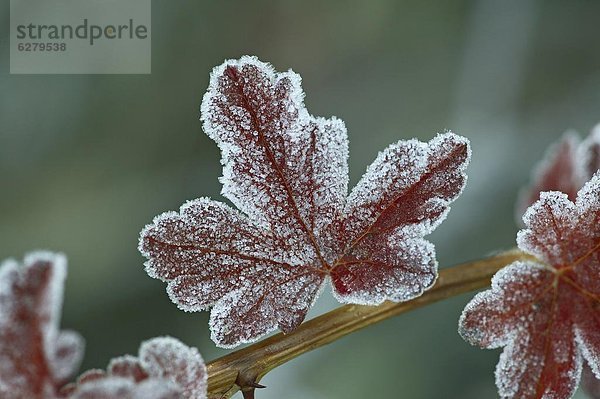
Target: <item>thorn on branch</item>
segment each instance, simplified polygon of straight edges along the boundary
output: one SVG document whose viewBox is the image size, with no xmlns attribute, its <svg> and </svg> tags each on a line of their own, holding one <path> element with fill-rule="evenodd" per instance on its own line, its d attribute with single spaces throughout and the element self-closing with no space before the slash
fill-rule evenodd
<svg viewBox="0 0 600 399">
<path fill-rule="evenodd" d="M 235 383 L 239 386 L 242 393 L 244 399 L 255 399 L 254 393 L 257 388 L 259 389 L 266 388 L 266 386 L 259 384 L 256 380 L 257 376 L 250 376 L 246 375 L 242 372 L 239 372 Z"/>
</svg>

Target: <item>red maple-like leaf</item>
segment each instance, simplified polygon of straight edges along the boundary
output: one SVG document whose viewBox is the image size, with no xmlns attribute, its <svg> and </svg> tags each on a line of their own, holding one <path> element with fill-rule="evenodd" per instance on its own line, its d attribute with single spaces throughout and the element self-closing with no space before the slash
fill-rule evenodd
<svg viewBox="0 0 600 399">
<path fill-rule="evenodd" d="M 544 192 L 536 203 L 529 208 L 524 217 L 526 228 L 519 232 L 517 240 L 520 249 L 534 256 L 538 260 L 516 262 L 498 272 L 492 281 L 492 289 L 478 294 L 466 307 L 459 322 L 459 333 L 470 343 L 486 348 L 505 347 L 496 370 L 496 381 L 501 397 L 525 399 L 532 398 L 568 398 L 572 396 L 579 381 L 584 358 L 597 376 L 600 372 L 600 174 L 596 174 L 577 194 L 575 202 L 571 201 L 566 194 L 557 192 Z"/>
<path fill-rule="evenodd" d="M 15 399 L 48 399 L 55 398 L 59 389 L 77 369 L 83 354 L 83 339 L 74 331 L 58 331 L 62 303 L 63 287 L 66 274 L 66 260 L 63 255 L 46 252 L 36 252 L 26 255 L 23 266 L 12 260 L 5 261 L 0 267 L 0 397 Z"/>
<path fill-rule="evenodd" d="M 577 134 L 573 132 L 568 132 L 563 135 L 561 141 L 548 149 L 545 158 L 536 166 L 531 185 L 522 191 L 517 202 L 517 214 L 520 219 L 528 207 L 537 201 L 541 192 L 546 191 L 560 191 L 566 193 L 571 200 L 575 200 L 577 191 L 591 178 L 596 171 L 600 169 L 600 125 L 597 125 L 586 139 L 582 142 Z M 583 387 L 590 397 L 600 397 L 600 381 L 595 378 L 589 366 L 584 363 L 583 376 Z"/>
<path fill-rule="evenodd" d="M 600 168 L 600 125 L 597 125 L 586 139 L 581 141 L 579 135 L 573 132 L 566 132 L 558 143 L 548 149 L 544 158 L 535 168 L 531 185 L 522 191 L 517 204 L 517 213 L 519 220 L 528 207 L 537 201 L 541 192 L 550 191 L 559 191 L 565 193 L 571 200 L 575 200 L 578 191 Z"/>
<path fill-rule="evenodd" d="M 175 339 L 168 337 L 155 338 L 141 344 L 139 357 L 126 356 L 112 360 L 107 372 L 96 370 L 87 371 L 73 384 L 64 385 L 77 369 L 83 355 L 83 339 L 74 331 L 58 331 L 66 270 L 66 259 L 63 255 L 46 252 L 34 252 L 25 257 L 24 264 L 20 266 L 15 260 L 6 260 L 0 267 L 0 399 L 206 399 L 207 373 L 201 356 L 195 348 L 190 348 Z"/>
<path fill-rule="evenodd" d="M 124 356 L 112 360 L 106 372 L 99 370 L 91 370 L 83 374 L 76 383 L 64 387 L 61 392 L 61 397 L 72 399 L 205 399 L 207 395 L 207 374 L 205 365 L 202 358 L 196 349 L 188 347 L 176 339 L 169 337 L 157 337 L 141 344 L 138 357 L 130 356 Z"/>
<path fill-rule="evenodd" d="M 424 239 L 446 216 L 451 202 L 460 194 L 466 179 L 464 172 L 470 156 L 468 139 L 449 133 L 441 134 L 428 143 L 411 140 L 398 142 L 381 153 L 348 197 L 347 136 L 344 124 L 336 118 L 324 119 L 310 115 L 304 107 L 299 75 L 292 72 L 276 73 L 271 66 L 249 56 L 238 60 L 230 60 L 214 70 L 201 109 L 205 132 L 221 147 L 223 168 L 222 192 L 239 210 L 206 198 L 197 199 L 182 206 L 179 213 L 169 212 L 159 216 L 141 232 L 140 251 L 147 259 L 146 270 L 149 275 L 167 282 L 169 297 L 184 311 L 198 311 L 212 307 L 210 326 L 213 340 L 221 347 L 230 347 L 251 341 L 278 328 L 288 333 L 300 324 L 326 281 L 331 279 L 334 294 L 341 302 L 377 304 L 387 300 L 402 301 L 414 298 L 433 285 L 438 270 L 433 245 Z"/>
</svg>

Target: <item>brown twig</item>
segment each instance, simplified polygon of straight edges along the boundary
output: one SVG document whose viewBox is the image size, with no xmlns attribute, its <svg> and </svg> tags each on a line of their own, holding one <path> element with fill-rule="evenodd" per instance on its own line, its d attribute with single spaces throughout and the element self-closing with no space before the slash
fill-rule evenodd
<svg viewBox="0 0 600 399">
<path fill-rule="evenodd" d="M 438 279 L 433 287 L 421 296 L 410 301 L 401 303 L 386 302 L 378 306 L 345 305 L 304 323 L 292 333 L 285 335 L 281 333 L 234 352 L 208 363 L 208 387 L 209 399 L 228 398 L 241 389 L 245 398 L 254 398 L 254 388 L 260 388 L 258 381 L 271 370 L 302 354 L 327 344 L 355 331 L 389 318 L 447 298 L 488 286 L 491 278 L 499 269 L 517 260 L 527 259 L 531 257 L 515 249 L 483 259 L 466 263 L 440 271 Z"/>
</svg>

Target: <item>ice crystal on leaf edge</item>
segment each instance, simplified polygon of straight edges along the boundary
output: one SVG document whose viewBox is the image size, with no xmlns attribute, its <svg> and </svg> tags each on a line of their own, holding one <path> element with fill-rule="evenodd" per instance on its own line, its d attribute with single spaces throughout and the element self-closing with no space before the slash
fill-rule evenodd
<svg viewBox="0 0 600 399">
<path fill-rule="evenodd" d="M 254 57 L 243 57 L 239 60 L 228 60 L 214 69 L 200 110 L 205 132 L 221 149 L 223 167 L 222 192 L 240 211 L 206 197 L 191 201 L 182 206 L 179 213 L 169 212 L 160 215 L 141 232 L 139 250 L 147 259 L 145 266 L 149 275 L 167 282 L 170 299 L 185 311 L 198 311 L 212 307 L 210 324 L 212 339 L 223 348 L 254 341 L 277 328 L 289 333 L 300 324 L 326 282 L 331 280 L 334 295 L 340 302 L 376 305 L 386 300 L 405 301 L 418 296 L 433 285 L 438 272 L 433 245 L 424 239 L 446 216 L 451 202 L 460 195 L 466 180 L 465 170 L 470 158 L 469 140 L 451 133 L 441 134 L 426 144 L 416 140 L 400 141 L 381 152 L 348 197 L 348 144 L 345 125 L 337 118 L 325 119 L 311 116 L 304 106 L 300 76 L 291 71 L 280 73 Z"/>
</svg>

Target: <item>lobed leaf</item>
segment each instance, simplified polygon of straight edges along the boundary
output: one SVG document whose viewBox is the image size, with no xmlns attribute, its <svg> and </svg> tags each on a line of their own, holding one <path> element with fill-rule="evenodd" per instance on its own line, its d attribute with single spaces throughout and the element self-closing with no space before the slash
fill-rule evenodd
<svg viewBox="0 0 600 399">
<path fill-rule="evenodd" d="M 571 398 L 579 382 L 584 358 L 596 375 L 600 377 L 600 281 L 598 277 L 600 268 L 600 174 L 596 174 L 578 193 L 575 202 L 571 202 L 566 194 L 557 192 L 543 192 L 538 201 L 529 208 L 524 217 L 525 229 L 519 232 L 517 242 L 520 249 L 535 256 L 538 262 L 517 262 L 498 272 L 493 280 L 491 289 L 477 295 L 466 307 L 459 322 L 459 332 L 469 343 L 486 348 L 504 347 L 496 372 L 496 381 L 501 398 Z"/>
<path fill-rule="evenodd" d="M 83 354 L 83 340 L 80 335 L 72 331 L 62 331 L 58 329 L 62 304 L 63 287 L 66 274 L 66 258 L 61 254 L 46 252 L 33 252 L 26 256 L 22 265 L 13 260 L 5 261 L 0 267 L 0 397 L 19 399 L 43 399 L 54 398 L 60 388 L 77 369 Z"/>
<path fill-rule="evenodd" d="M 335 296 L 342 302 L 377 304 L 385 300 L 403 301 L 416 297 L 433 284 L 437 275 L 434 246 L 424 239 L 446 216 L 450 204 L 461 192 L 466 180 L 464 172 L 470 156 L 468 139 L 446 132 L 426 144 L 415 140 L 397 142 L 381 153 L 348 197 L 348 141 L 344 124 L 336 118 L 325 119 L 312 116 L 305 110 L 299 76 L 291 71 L 280 73 L 253 57 L 243 57 L 239 60 L 229 60 L 214 70 L 201 107 L 201 117 L 205 131 L 221 148 L 223 165 L 222 192 L 241 212 L 204 197 L 182 205 L 179 213 L 168 212 L 159 216 L 141 232 L 139 249 L 147 259 L 146 270 L 149 275 L 167 282 L 169 297 L 184 311 L 197 311 L 212 307 L 210 322 L 213 340 L 221 347 L 230 347 L 252 341 L 278 328 L 288 333 L 300 324 L 326 281 L 331 279 Z"/>
<path fill-rule="evenodd" d="M 570 200 L 574 201 L 578 191 L 600 168 L 600 124 L 595 127 L 587 138 L 582 141 L 577 133 L 570 131 L 564 134 L 559 142 L 549 148 L 541 162 L 535 167 L 530 186 L 522 190 L 517 203 L 517 215 L 519 220 L 528 207 L 537 201 L 541 192 L 550 191 L 559 191 L 567 194 Z"/>
<path fill-rule="evenodd" d="M 65 387 L 62 391 L 62 397 L 70 399 L 203 399 L 207 397 L 207 374 L 203 359 L 195 348 L 188 347 L 176 339 L 169 337 L 157 337 L 140 344 L 139 357 L 125 356 L 114 359 L 110 362 L 107 372 L 99 370 L 92 370 L 82 375 L 76 383 Z"/>
<path fill-rule="evenodd" d="M 207 375 L 203 359 L 195 348 L 190 348 L 175 339 L 168 337 L 155 338 L 143 343 L 140 348 L 139 357 L 125 356 L 112 360 L 107 372 L 100 370 L 91 370 L 81 375 L 75 384 L 65 384 L 78 367 L 83 354 L 83 339 L 74 331 L 58 331 L 66 269 L 66 258 L 61 254 L 46 252 L 35 252 L 26 256 L 22 266 L 12 259 L 0 264 L 0 398 L 14 399 L 206 399 Z"/>
</svg>

